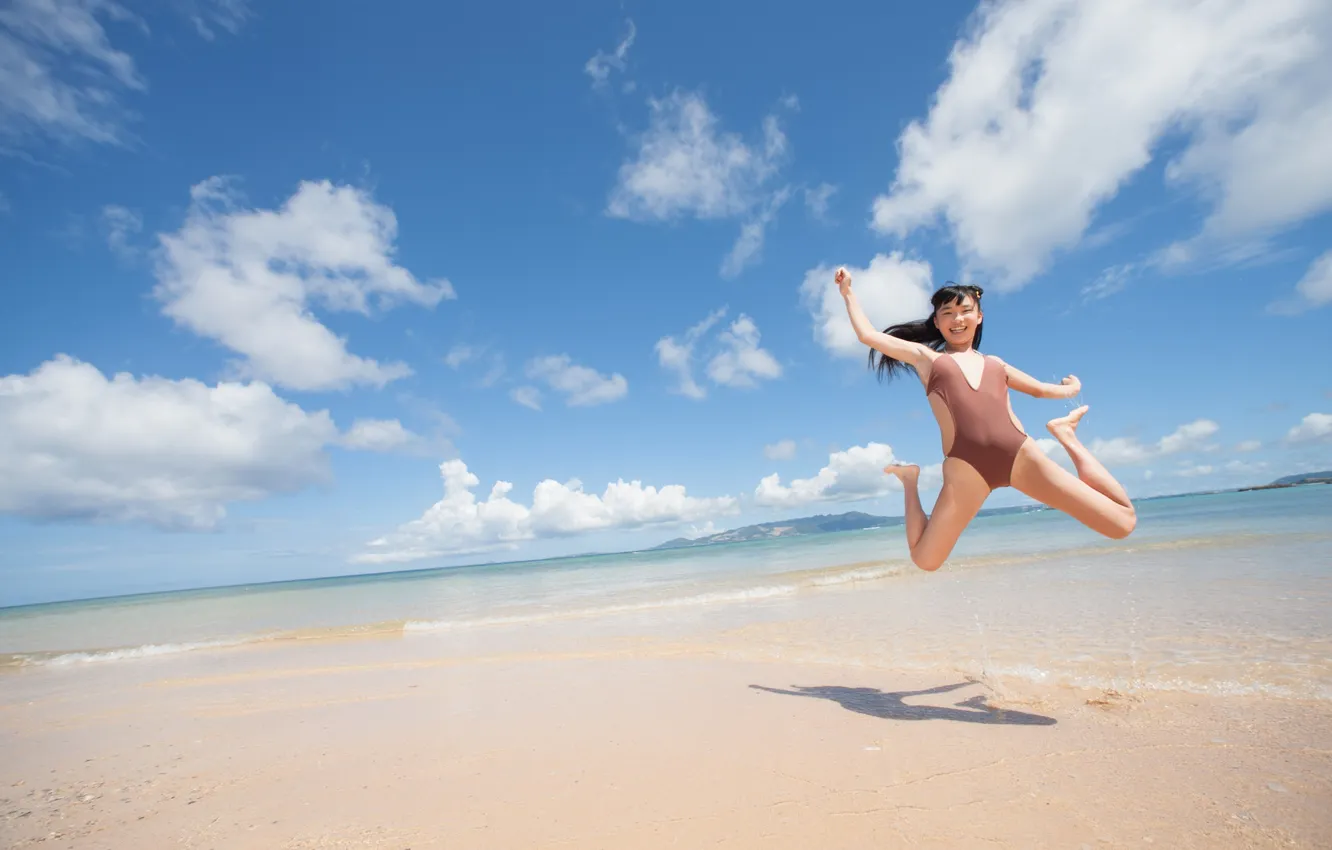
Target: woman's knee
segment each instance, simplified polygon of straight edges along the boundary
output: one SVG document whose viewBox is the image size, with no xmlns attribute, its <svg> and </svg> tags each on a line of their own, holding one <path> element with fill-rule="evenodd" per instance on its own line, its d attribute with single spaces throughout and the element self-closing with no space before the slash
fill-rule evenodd
<svg viewBox="0 0 1332 850">
<path fill-rule="evenodd" d="M 1136 512 L 1130 509 L 1115 517 L 1110 527 L 1105 533 L 1107 537 L 1118 540 L 1126 538 L 1135 530 L 1137 521 Z"/>
<path fill-rule="evenodd" d="M 935 571 L 941 567 L 945 559 L 937 556 L 918 551 L 912 551 L 911 556 L 912 562 L 919 568 L 925 571 Z"/>
</svg>

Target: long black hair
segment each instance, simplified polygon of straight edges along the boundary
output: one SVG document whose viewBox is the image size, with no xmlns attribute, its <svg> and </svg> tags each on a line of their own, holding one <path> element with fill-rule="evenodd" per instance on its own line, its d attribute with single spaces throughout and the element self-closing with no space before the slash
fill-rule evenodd
<svg viewBox="0 0 1332 850">
<path fill-rule="evenodd" d="M 930 316 L 919 321 L 896 324 L 884 330 L 885 334 L 909 341 L 923 344 L 942 352 L 945 347 L 945 340 L 932 319 L 944 304 L 961 304 L 967 296 L 972 297 L 979 308 L 983 288 L 972 285 L 961 285 L 949 281 L 931 296 L 932 311 Z M 870 349 L 868 367 L 876 370 L 878 379 L 891 378 L 897 371 L 914 370 L 913 366 Z M 979 350 L 983 328 L 983 321 L 976 329 L 972 344 L 973 348 Z M 875 360 L 877 354 L 878 358 L 877 367 Z"/>
</svg>

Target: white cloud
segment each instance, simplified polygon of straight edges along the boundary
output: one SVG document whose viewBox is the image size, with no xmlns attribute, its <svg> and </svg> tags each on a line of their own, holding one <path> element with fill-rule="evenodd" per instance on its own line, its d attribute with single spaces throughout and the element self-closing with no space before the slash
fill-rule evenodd
<svg viewBox="0 0 1332 850">
<path fill-rule="evenodd" d="M 1089 447 L 1091 453 L 1107 466 L 1140 464 L 1158 458 L 1174 454 L 1204 450 L 1210 447 L 1205 441 L 1219 431 L 1219 426 L 1211 420 L 1200 419 L 1178 427 L 1174 432 L 1159 439 L 1156 443 L 1146 445 L 1131 437 L 1118 437 L 1110 439 L 1094 439 Z"/>
<path fill-rule="evenodd" d="M 613 217 L 644 221 L 668 221 L 690 214 L 700 219 L 726 218 L 747 213 L 764 199 L 763 185 L 776 173 L 788 145 L 775 116 L 769 115 L 763 122 L 763 141 L 751 147 L 737 134 L 719 131 L 718 122 L 701 95 L 676 91 L 661 99 L 649 99 L 650 117 L 648 130 L 639 138 L 637 154 L 619 168 L 617 183 L 610 196 L 607 211 Z"/>
<path fill-rule="evenodd" d="M 1174 454 L 1185 451 L 1196 451 L 1205 448 L 1203 441 L 1217 433 L 1219 429 L 1218 424 L 1210 420 L 1201 419 L 1181 426 L 1170 434 L 1160 439 L 1157 444 L 1157 454 L 1162 455 Z"/>
<path fill-rule="evenodd" d="M 502 354 L 498 353 L 492 356 L 491 366 L 479 381 L 480 386 L 487 388 L 495 385 L 504 377 L 506 369 L 505 362 Z"/>
<path fill-rule="evenodd" d="M 112 44 L 105 26 L 109 23 L 134 28 L 142 36 L 149 36 L 148 26 L 126 7 L 110 0 L 12 0 L 0 6 L 0 138 L 15 141 L 42 136 L 65 142 L 80 140 L 113 144 L 125 142 L 122 124 L 126 114 L 120 100 L 126 93 L 143 93 L 148 87 L 129 53 Z M 206 25 L 210 21 L 235 33 L 248 13 L 243 0 L 193 0 L 186 11 L 202 35 L 212 37 Z"/>
<path fill-rule="evenodd" d="M 626 33 L 613 52 L 609 54 L 599 50 L 594 56 L 587 61 L 584 67 L 584 72 L 591 78 L 594 89 L 602 87 L 607 83 L 612 70 L 625 71 L 627 55 L 636 38 L 636 28 L 632 20 L 628 20 Z"/>
<path fill-rule="evenodd" d="M 472 491 L 481 482 L 461 460 L 451 460 L 440 465 L 446 494 L 417 519 L 403 525 L 390 534 L 370 542 L 354 560 L 365 563 L 405 562 L 446 555 L 465 554 L 503 548 L 514 548 L 522 541 L 612 529 L 627 529 L 696 521 L 737 512 L 739 506 L 733 497 L 699 498 L 688 496 L 682 485 L 656 487 L 620 480 L 607 486 L 602 494 L 585 493 L 577 480 L 561 483 L 546 478 L 534 487 L 531 507 L 509 500 L 512 484 L 502 481 L 495 482 L 486 501 L 478 501 Z"/>
<path fill-rule="evenodd" d="M 339 441 L 345 448 L 367 451 L 386 452 L 414 444 L 420 439 L 403 426 L 399 420 L 358 419 L 354 421 L 352 427 Z"/>
<path fill-rule="evenodd" d="M 1323 254 L 1313 262 L 1303 278 L 1297 285 L 1297 291 L 1308 303 L 1319 306 L 1332 302 L 1332 249 Z"/>
<path fill-rule="evenodd" d="M 756 386 L 757 380 L 779 378 L 782 373 L 781 366 L 768 351 L 760 347 L 760 334 L 753 320 L 742 313 L 727 329 L 719 334 L 718 340 L 722 348 L 708 364 L 707 375 L 717 384 L 733 387 L 746 388 Z"/>
<path fill-rule="evenodd" d="M 349 353 L 346 342 L 313 317 L 311 306 L 318 303 L 328 310 L 369 314 L 371 297 L 384 310 L 401 301 L 432 307 L 455 294 L 447 279 L 424 284 L 392 260 L 397 223 L 394 213 L 354 187 L 304 181 L 279 210 L 239 209 L 224 180 L 213 178 L 191 189 L 192 204 L 184 224 L 178 232 L 162 235 L 156 292 L 165 314 L 196 333 L 216 340 L 246 358 L 238 365 L 242 373 L 298 390 L 325 390 L 361 384 L 380 386 L 412 372 L 404 363 L 381 363 Z"/>
<path fill-rule="evenodd" d="M 621 374 L 603 375 L 593 369 L 573 363 L 567 355 L 551 355 L 535 358 L 529 362 L 526 368 L 527 376 L 532 379 L 542 381 L 551 389 L 564 395 L 567 406 L 592 406 L 615 401 L 625 396 L 627 392 L 627 381 Z"/>
<path fill-rule="evenodd" d="M 941 488 L 943 479 L 942 472 L 942 462 L 921 467 L 920 477 L 918 482 L 918 486 L 921 491 L 929 491 Z"/>
<path fill-rule="evenodd" d="M 726 278 L 735 278 L 747 267 L 761 259 L 767 228 L 775 218 L 777 213 L 789 198 L 790 192 L 788 188 L 783 188 L 774 193 L 749 220 L 742 224 L 741 231 L 731 250 L 723 260 L 719 273 Z"/>
<path fill-rule="evenodd" d="M 1292 315 L 1332 303 L 1332 249 L 1325 252 L 1313 261 L 1302 278 L 1297 284 L 1293 295 L 1274 302 L 1268 308 L 1270 312 L 1287 315 Z"/>
<path fill-rule="evenodd" d="M 819 501 L 853 501 L 881 496 L 901 487 L 897 479 L 884 473 L 882 467 L 899 462 L 888 444 L 872 442 L 864 446 L 856 446 L 844 451 L 830 453 L 828 464 L 811 478 L 792 480 L 789 485 L 782 485 L 780 475 L 775 473 L 763 478 L 755 489 L 754 498 L 756 504 L 771 507 L 793 507 Z"/>
<path fill-rule="evenodd" d="M 705 371 L 714 384 L 740 388 L 754 387 L 759 380 L 779 378 L 783 369 L 770 352 L 760 347 L 760 334 L 754 320 L 742 313 L 730 326 L 717 334 L 707 349 L 713 353 Z M 660 338 L 654 347 L 661 367 L 678 375 L 678 384 L 673 391 L 699 401 L 707 396 L 706 390 L 694 380 L 692 360 L 705 334 L 724 317 L 727 308 L 720 308 L 689 329 L 680 340 L 670 336 Z"/>
<path fill-rule="evenodd" d="M 517 387 L 510 391 L 510 398 L 516 403 L 536 411 L 541 411 L 541 395 L 540 390 L 532 386 L 525 385 Z"/>
<path fill-rule="evenodd" d="M 797 447 L 795 441 L 788 439 L 784 439 L 772 444 L 765 445 L 763 451 L 766 458 L 772 460 L 789 460 L 795 457 Z"/>
<path fill-rule="evenodd" d="M 1175 475 L 1182 477 L 1197 477 L 1209 475 L 1215 471 L 1213 466 L 1209 465 L 1195 465 L 1180 468 L 1175 471 Z"/>
<path fill-rule="evenodd" d="M 1305 416 L 1298 425 L 1290 429 L 1286 437 L 1287 441 L 1294 443 L 1311 442 L 1319 442 L 1332 440 L 1332 414 L 1314 412 Z"/>
<path fill-rule="evenodd" d="M 329 478 L 323 447 L 338 440 L 337 429 L 326 411 L 310 413 L 280 398 L 264 383 L 221 383 L 212 387 L 197 381 L 117 374 L 108 379 L 94 366 L 60 354 L 26 375 L 0 376 L 0 511 L 38 519 L 86 519 L 146 522 L 167 528 L 212 528 L 224 517 L 227 502 L 257 500 L 275 493 L 293 492 Z"/>
<path fill-rule="evenodd" d="M 1247 440 L 1241 442 L 1235 446 L 1234 450 L 1237 452 L 1243 452 L 1245 453 L 1259 450 L 1263 446 L 1260 440 Z"/>
<path fill-rule="evenodd" d="M 1249 462 L 1237 460 L 1231 460 L 1224 465 L 1225 471 L 1234 474 L 1254 474 L 1266 471 L 1270 465 L 1266 462 Z"/>
<path fill-rule="evenodd" d="M 812 218 L 821 221 L 826 220 L 831 197 L 836 193 L 838 187 L 825 182 L 814 188 L 805 188 L 804 193 L 804 199 L 807 211 Z"/>
<path fill-rule="evenodd" d="M 701 399 L 706 397 L 706 391 L 694 381 L 692 370 L 692 361 L 695 348 L 700 338 L 718 322 L 726 314 L 726 308 L 718 308 L 697 324 L 688 329 L 680 341 L 670 335 L 659 339 L 654 348 L 657 354 L 659 363 L 662 368 L 677 374 L 679 383 L 675 391 L 690 398 Z"/>
<path fill-rule="evenodd" d="M 99 143 L 120 142 L 118 95 L 126 90 L 141 91 L 147 87 L 128 54 L 112 46 L 103 27 L 103 21 L 132 22 L 136 20 L 129 11 L 115 3 L 92 0 L 16 0 L 0 9 L 0 134 L 14 139 L 32 135 L 44 135 L 67 141 L 80 138 Z"/>
<path fill-rule="evenodd" d="M 142 220 L 139 214 L 125 207 L 116 205 L 106 205 L 102 211 L 102 223 L 106 236 L 107 243 L 112 252 L 124 258 L 134 257 L 138 251 L 129 243 L 142 229 Z"/>
<path fill-rule="evenodd" d="M 233 34 L 237 33 L 242 25 L 250 16 L 247 0 L 177 0 L 188 15 L 200 36 L 208 40 L 213 40 L 215 36 L 213 26 L 219 27 Z"/>
<path fill-rule="evenodd" d="M 905 259 L 899 251 L 889 255 L 877 254 L 866 269 L 847 267 L 853 277 L 853 287 L 858 301 L 871 321 L 880 330 L 896 323 L 925 319 L 931 314 L 930 297 L 933 291 L 931 266 L 927 262 Z M 800 289 L 801 299 L 813 318 L 815 339 L 826 349 L 838 356 L 866 356 L 869 349 L 858 341 L 848 316 L 845 304 L 833 279 L 836 267 L 821 265 L 806 273 Z"/>
<path fill-rule="evenodd" d="M 999 0 L 982 4 L 966 36 L 955 44 L 950 56 L 951 76 L 934 95 L 927 119 L 912 122 L 899 137 L 900 164 L 890 191 L 875 200 L 873 226 L 881 232 L 904 235 L 942 219 L 948 224 L 959 253 L 969 267 L 999 274 L 996 285 L 1017 287 L 1044 268 L 1054 252 L 1077 245 L 1096 211 L 1147 165 L 1168 135 L 1183 134 L 1187 148 L 1166 170 L 1171 185 L 1195 187 L 1214 205 L 1203 234 L 1214 240 L 1267 231 L 1326 209 L 1332 201 L 1332 163 L 1323 150 L 1332 130 L 1332 88 L 1327 87 L 1332 6 L 1321 0 L 1273 0 L 1263 3 L 1228 0 Z"/>
<path fill-rule="evenodd" d="M 446 355 L 444 359 L 445 364 L 455 370 L 465 363 L 473 359 L 478 354 L 472 347 L 464 344 L 455 344 Z"/>
<path fill-rule="evenodd" d="M 1131 263 L 1107 268 L 1091 283 L 1083 287 L 1081 291 L 1084 301 L 1100 300 L 1115 294 L 1123 290 L 1136 272 L 1136 265 Z"/>
<path fill-rule="evenodd" d="M 693 525 L 688 527 L 684 534 L 686 538 L 693 540 L 714 535 L 720 532 L 712 520 L 708 520 L 703 526 Z"/>
</svg>

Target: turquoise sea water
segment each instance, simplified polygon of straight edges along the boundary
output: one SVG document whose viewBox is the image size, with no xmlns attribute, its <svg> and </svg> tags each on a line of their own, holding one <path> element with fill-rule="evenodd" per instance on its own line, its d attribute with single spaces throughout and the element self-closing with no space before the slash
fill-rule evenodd
<svg viewBox="0 0 1332 850">
<path fill-rule="evenodd" d="M 877 666 L 945 667 L 983 676 L 1111 687 L 1265 693 L 1294 698 L 1332 699 L 1332 486 L 1309 486 L 1282 490 L 1190 496 L 1140 502 L 1138 530 L 1127 541 L 1106 541 L 1061 514 L 1049 511 L 981 517 L 966 531 L 949 563 L 937 573 L 926 574 L 909 565 L 901 527 L 718 546 L 215 589 L 0 609 L 0 666 L 15 672 L 38 667 L 141 663 L 150 658 L 288 638 L 370 634 L 398 634 L 423 651 L 464 634 L 470 647 L 540 643 L 550 631 L 628 638 L 689 636 L 705 651 L 738 657 L 773 657 Z"/>
</svg>

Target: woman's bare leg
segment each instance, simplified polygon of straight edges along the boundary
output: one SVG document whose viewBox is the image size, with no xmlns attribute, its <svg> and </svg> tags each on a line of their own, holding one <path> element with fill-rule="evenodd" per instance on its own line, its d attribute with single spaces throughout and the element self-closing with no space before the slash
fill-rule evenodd
<svg viewBox="0 0 1332 850">
<path fill-rule="evenodd" d="M 946 560 L 964 529 L 975 516 L 989 494 L 990 489 L 978 472 L 968 464 L 955 458 L 947 458 L 943 465 L 943 487 L 935 504 L 933 515 L 926 517 L 920 502 L 918 491 L 919 468 L 915 465 L 886 467 L 885 472 L 896 475 L 903 484 L 906 500 L 905 521 L 907 539 L 913 563 L 927 571 L 937 570 Z"/>
<path fill-rule="evenodd" d="M 1069 515 L 1101 534 L 1112 539 L 1121 539 L 1128 536 L 1136 527 L 1136 513 L 1131 503 L 1121 503 L 1087 481 L 1073 475 L 1046 456 L 1036 445 L 1034 441 L 1028 440 L 1019 451 L 1011 476 L 1012 486 L 1032 499 Z M 1105 478 L 1128 501 L 1122 490 L 1107 471 Z M 1087 452 L 1086 458 L 1103 470 Z M 1077 456 L 1070 450 L 1077 464 Z M 1087 451 L 1078 444 L 1083 453 Z"/>
<path fill-rule="evenodd" d="M 905 497 L 905 526 L 906 536 L 909 547 L 914 548 L 924 533 L 928 520 L 923 510 L 918 491 L 918 484 L 920 469 L 918 465 L 891 465 L 884 468 L 885 473 L 898 477 L 903 486 Z"/>
<path fill-rule="evenodd" d="M 1079 479 L 1117 503 L 1132 510 L 1133 506 L 1127 493 L 1122 486 L 1079 440 L 1076 434 L 1076 428 L 1081 418 L 1088 411 L 1088 406 L 1084 405 L 1065 416 L 1047 422 L 1047 428 L 1065 449 L 1073 462 Z"/>
</svg>

